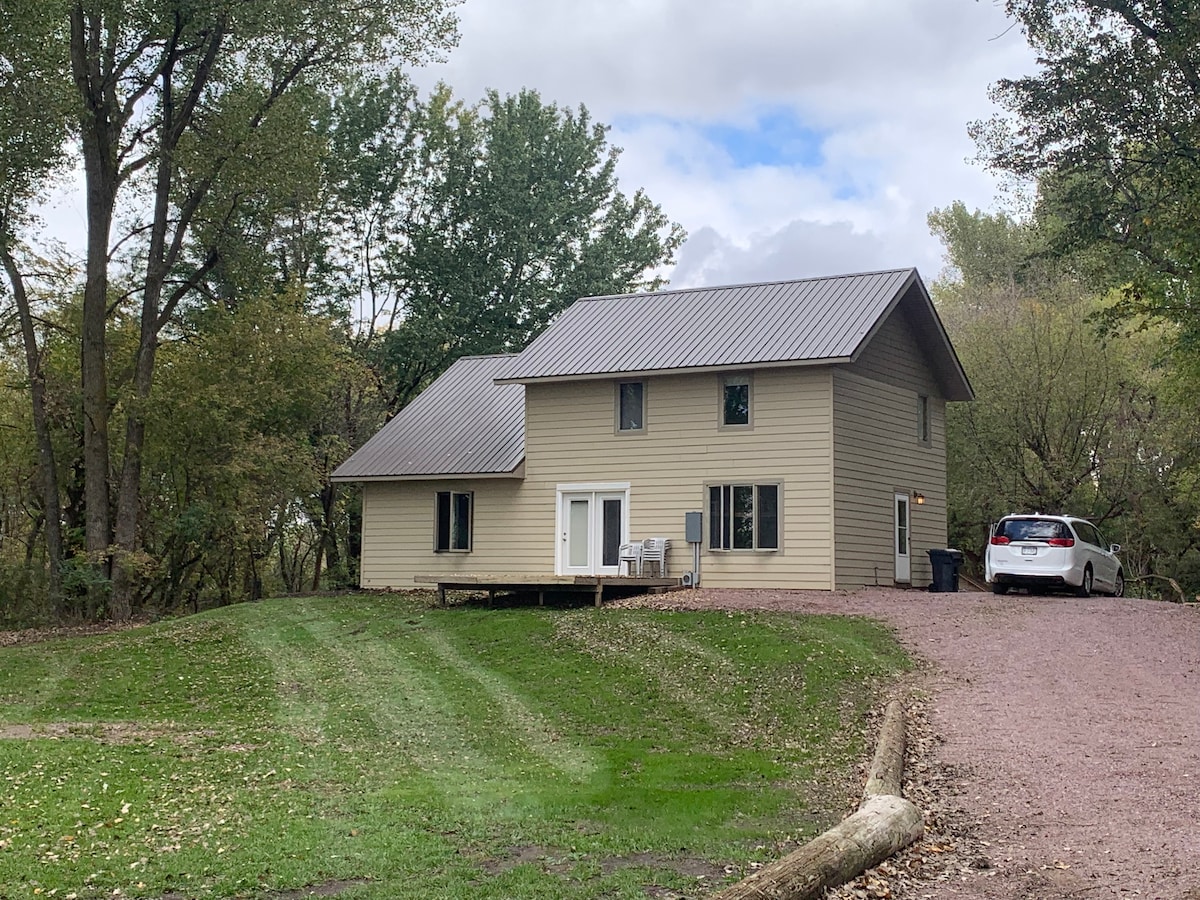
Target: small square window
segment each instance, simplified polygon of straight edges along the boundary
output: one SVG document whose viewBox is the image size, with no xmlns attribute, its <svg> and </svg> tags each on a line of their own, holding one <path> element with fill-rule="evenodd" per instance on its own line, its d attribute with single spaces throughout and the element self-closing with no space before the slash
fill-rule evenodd
<svg viewBox="0 0 1200 900">
<path fill-rule="evenodd" d="M 751 422 L 751 388 L 749 376 L 731 376 L 723 379 L 722 390 L 722 401 L 721 422 L 723 426 L 748 426 Z"/>
<path fill-rule="evenodd" d="M 466 552 L 472 550 L 472 518 L 473 494 L 468 492 L 441 491 L 436 494 L 436 515 L 435 552 L 449 552 L 453 551 Z"/>
<path fill-rule="evenodd" d="M 622 382 L 618 384 L 618 430 L 622 432 L 642 431 L 645 427 L 645 383 L 640 382 Z"/>
</svg>

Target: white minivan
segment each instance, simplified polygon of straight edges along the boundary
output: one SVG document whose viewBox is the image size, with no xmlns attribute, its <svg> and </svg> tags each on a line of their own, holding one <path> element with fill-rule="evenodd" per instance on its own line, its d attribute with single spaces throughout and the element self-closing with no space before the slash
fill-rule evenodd
<svg viewBox="0 0 1200 900">
<path fill-rule="evenodd" d="M 1069 589 L 1086 598 L 1094 591 L 1120 596 L 1124 593 L 1124 571 L 1117 554 L 1121 546 L 1107 544 L 1096 527 L 1086 520 L 1071 516 L 1031 514 L 1006 516 L 993 526 L 985 556 L 985 576 L 995 594 L 1004 594 L 1012 587 L 1024 587 L 1033 590 Z"/>
</svg>

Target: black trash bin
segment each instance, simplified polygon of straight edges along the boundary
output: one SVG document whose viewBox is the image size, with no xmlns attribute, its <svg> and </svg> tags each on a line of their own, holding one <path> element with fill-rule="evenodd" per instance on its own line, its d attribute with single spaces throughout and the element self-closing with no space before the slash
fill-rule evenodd
<svg viewBox="0 0 1200 900">
<path fill-rule="evenodd" d="M 959 588 L 959 571 L 963 558 L 962 551 L 955 549 L 948 549 L 936 548 L 927 551 L 932 566 L 933 580 L 930 590 L 934 592 L 957 592 Z"/>
</svg>

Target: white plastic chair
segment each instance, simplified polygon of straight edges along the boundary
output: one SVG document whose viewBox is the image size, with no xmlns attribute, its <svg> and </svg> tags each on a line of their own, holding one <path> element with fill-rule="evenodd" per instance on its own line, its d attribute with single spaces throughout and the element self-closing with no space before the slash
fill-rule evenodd
<svg viewBox="0 0 1200 900">
<path fill-rule="evenodd" d="M 667 577 L 667 564 L 666 557 L 670 544 L 668 539 L 660 537 L 646 538 L 642 543 L 642 571 L 649 571 L 654 568 L 658 577 Z"/>
<path fill-rule="evenodd" d="M 620 574 L 641 576 L 643 567 L 643 543 L 627 543 L 620 545 L 618 552 L 618 570 Z"/>
</svg>

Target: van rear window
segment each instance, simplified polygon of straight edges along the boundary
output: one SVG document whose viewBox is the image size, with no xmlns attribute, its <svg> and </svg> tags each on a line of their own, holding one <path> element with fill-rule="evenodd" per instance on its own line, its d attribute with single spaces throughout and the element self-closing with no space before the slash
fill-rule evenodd
<svg viewBox="0 0 1200 900">
<path fill-rule="evenodd" d="M 1069 539 L 1073 537 L 1065 523 L 1052 520 L 1024 519 L 1011 519 L 1002 521 L 997 528 L 996 535 L 1006 537 L 1011 541 L 1048 541 L 1052 539 Z"/>
</svg>

